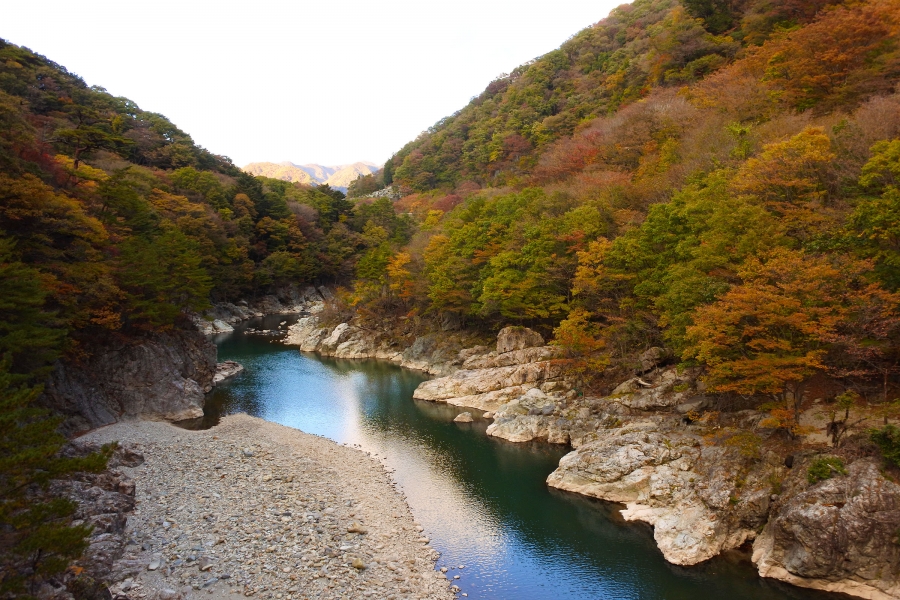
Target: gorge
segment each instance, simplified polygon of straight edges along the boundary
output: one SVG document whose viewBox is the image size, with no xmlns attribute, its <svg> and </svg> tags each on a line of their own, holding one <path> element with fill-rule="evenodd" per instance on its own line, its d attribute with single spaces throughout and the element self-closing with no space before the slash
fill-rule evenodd
<svg viewBox="0 0 900 600">
<path fill-rule="evenodd" d="M 375 169 L 371 164 L 344 165 L 352 179 L 323 184 L 332 167 L 260 164 L 252 174 L 203 146 L 166 117 L 100 88 L 32 50 L 0 39 L 0 597 L 48 600 L 135 600 L 356 598 L 533 597 L 821 597 L 900 598 L 900 10 L 900 0 L 633 0 L 547 53 L 494 79 L 466 105 L 427 128 Z M 385 77 L 404 79 L 391 65 L 373 65 Z"/>
</svg>

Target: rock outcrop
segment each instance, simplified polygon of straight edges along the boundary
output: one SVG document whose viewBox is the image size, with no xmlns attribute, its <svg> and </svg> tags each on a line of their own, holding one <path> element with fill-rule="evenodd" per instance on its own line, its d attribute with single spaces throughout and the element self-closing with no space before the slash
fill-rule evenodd
<svg viewBox="0 0 900 600">
<path fill-rule="evenodd" d="M 754 545 L 753 559 L 762 575 L 805 587 L 849 594 L 863 598 L 884 599 L 900 597 L 900 486 L 884 477 L 877 462 L 871 459 L 860 459 L 849 465 L 847 476 L 838 476 L 818 483 L 789 496 L 776 510 Z"/>
<path fill-rule="evenodd" d="M 496 411 L 504 404 L 516 399 L 542 384 L 560 377 L 560 368 L 549 361 L 542 361 L 498 367 L 489 367 L 477 369 L 461 369 L 448 376 L 423 382 L 414 393 L 414 399 L 445 402 L 449 404 L 474 408 L 484 411 Z"/>
<path fill-rule="evenodd" d="M 216 368 L 216 347 L 207 339 L 195 331 L 175 331 L 151 334 L 137 338 L 111 337 L 86 348 L 87 357 L 78 362 L 58 362 L 46 384 L 41 403 L 65 417 L 63 428 L 68 434 L 114 423 L 122 417 L 142 416 L 175 421 L 203 416 L 204 394 L 211 389 Z"/>
<path fill-rule="evenodd" d="M 54 496 L 68 498 L 78 506 L 74 515 L 74 525 L 85 524 L 92 528 L 87 548 L 76 565 L 82 570 L 73 585 L 77 570 L 70 570 L 65 573 L 63 584 L 68 584 L 70 588 L 96 585 L 102 591 L 107 591 L 104 584 L 114 577 L 114 565 L 123 555 L 127 542 L 126 527 L 128 514 L 135 509 L 135 481 L 121 471 L 119 467 L 135 467 L 143 463 L 143 456 L 121 446 L 116 448 L 109 461 L 107 470 L 100 473 L 79 473 L 67 479 L 51 481 L 50 490 Z M 63 448 L 62 455 L 69 457 L 84 456 L 99 449 L 99 445 L 81 443 L 76 441 Z M 59 597 L 55 590 L 47 589 L 38 594 L 43 597 Z"/>
<path fill-rule="evenodd" d="M 474 408 L 484 411 L 498 411 L 503 405 L 520 398 L 533 389 L 543 387 L 547 391 L 563 386 L 561 367 L 552 360 L 558 353 L 554 347 L 530 345 L 544 342 L 540 335 L 526 328 L 515 328 L 509 327 L 502 330 L 498 336 L 496 352 L 483 353 L 486 349 L 467 358 L 458 370 L 447 376 L 422 383 L 414 393 L 414 398 Z"/>
<path fill-rule="evenodd" d="M 760 468 L 737 477 L 734 469 L 721 469 L 724 464 L 739 465 L 743 462 L 736 452 L 713 446 L 703 446 L 697 434 L 677 431 L 677 421 L 658 417 L 631 422 L 619 428 L 609 430 L 562 458 L 559 466 L 548 478 L 547 483 L 552 487 L 627 505 L 622 514 L 626 520 L 640 520 L 654 525 L 654 537 L 666 560 L 675 564 L 692 565 L 709 559 L 725 550 L 736 548 L 754 537 L 766 518 L 769 494 L 765 468 Z"/>
<path fill-rule="evenodd" d="M 540 388 L 532 388 L 522 395 L 500 406 L 491 416 L 495 421 L 487 428 L 486 434 L 515 442 L 525 442 L 537 439 L 559 444 L 564 444 L 569 442 L 568 421 L 560 416 L 560 412 L 566 405 L 566 398 L 557 394 L 548 395 Z M 545 382 L 543 388 L 548 389 L 555 384 Z"/>
<path fill-rule="evenodd" d="M 487 429 L 487 434 L 515 442 L 524 442 L 537 439 L 557 443 L 568 443 L 569 437 L 566 427 L 568 422 L 560 416 L 573 394 L 563 375 L 562 367 L 557 360 L 559 353 L 557 348 L 543 345 L 544 340 L 538 333 L 523 327 L 507 327 L 499 332 L 495 351 L 486 352 L 487 348 L 475 348 L 459 369 L 447 376 L 422 383 L 414 393 L 414 398 L 474 408 L 491 415 L 494 421 Z"/>
<path fill-rule="evenodd" d="M 459 369 L 467 359 L 487 351 L 485 347 L 465 348 L 457 335 L 435 333 L 418 336 L 404 349 L 395 338 L 383 332 L 377 332 L 350 322 L 341 323 L 335 326 L 324 326 L 319 316 L 324 308 L 320 301 L 305 306 L 309 315 L 301 318 L 289 328 L 283 343 L 290 346 L 297 346 L 301 351 L 314 352 L 339 358 L 358 359 L 372 358 L 390 361 L 404 367 L 423 371 L 433 375 L 446 375 Z"/>
</svg>

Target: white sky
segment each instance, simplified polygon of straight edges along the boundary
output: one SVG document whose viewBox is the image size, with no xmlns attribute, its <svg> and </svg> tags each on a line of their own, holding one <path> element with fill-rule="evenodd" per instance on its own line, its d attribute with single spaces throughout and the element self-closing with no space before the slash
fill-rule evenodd
<svg viewBox="0 0 900 600">
<path fill-rule="evenodd" d="M 80 0 L 10 0 L 2 10 L 0 37 L 32 49 L 115 95 L 127 96 L 145 110 L 162 113 L 212 152 L 230 156 L 238 166 L 257 161 L 285 161 L 333 165 L 365 160 L 381 163 L 426 128 L 463 106 L 496 76 L 553 49 L 580 30 L 600 20 L 624 0 L 556 0 L 541 3 L 506 0 L 457 0 L 453 3 L 412 0 L 310 2 L 299 0 L 259 0 L 239 3 L 222 0 Z"/>
</svg>

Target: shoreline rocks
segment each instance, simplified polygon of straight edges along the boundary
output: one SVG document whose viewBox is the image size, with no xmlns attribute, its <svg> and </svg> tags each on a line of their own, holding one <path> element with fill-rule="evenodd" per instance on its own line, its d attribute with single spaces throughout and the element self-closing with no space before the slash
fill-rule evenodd
<svg viewBox="0 0 900 600">
<path fill-rule="evenodd" d="M 303 313 L 313 304 L 333 297 L 332 291 L 323 286 L 318 288 L 311 286 L 300 289 L 295 286 L 289 286 L 279 290 L 276 294 L 267 295 L 251 304 L 246 301 L 240 301 L 236 303 L 224 302 L 217 303 L 209 310 L 202 315 L 192 313 L 191 320 L 198 331 L 204 335 L 211 335 L 232 332 L 235 325 L 250 319 L 275 314 L 286 314 Z"/>
<path fill-rule="evenodd" d="M 141 421 L 122 422 L 87 434 L 81 440 L 97 444 L 115 440 L 144 454 L 144 465 L 124 469 L 136 485 L 136 509 L 129 514 L 125 531 L 128 544 L 112 566 L 112 593 L 173 599 L 254 597 L 268 599 L 388 597 L 431 599 L 452 599 L 448 581 L 433 568 L 438 554 L 425 543 L 400 493 L 396 490 L 380 462 L 361 451 L 247 415 L 231 415 L 211 430 L 187 431 L 163 422 Z"/>
<path fill-rule="evenodd" d="M 704 425 L 693 422 L 697 413 L 712 406 L 696 370 L 667 366 L 673 357 L 667 349 L 653 347 L 641 355 L 631 377 L 604 397 L 578 397 L 565 377 L 556 347 L 544 346 L 542 337 L 524 328 L 507 328 L 500 332 L 496 348 L 458 349 L 453 360 L 419 353 L 422 369 L 440 377 L 421 383 L 413 397 L 484 411 L 484 417 L 493 419 L 486 433 L 514 442 L 541 440 L 573 446 L 547 480 L 548 486 L 626 505 L 621 512 L 624 519 L 653 525 L 655 542 L 666 559 L 673 564 L 695 565 L 726 551 L 753 543 L 753 558 L 761 576 L 776 578 L 799 586 L 844 593 L 864 598 L 900 598 L 900 545 L 887 539 L 900 529 L 900 488 L 860 460 L 850 464 L 850 474 L 812 486 L 806 480 L 807 463 L 795 461 L 793 470 L 775 452 L 742 454 L 737 445 L 708 442 Z M 320 328 L 314 315 L 296 326 L 292 342 L 303 349 L 335 356 L 384 359 L 416 368 L 404 359 L 405 352 L 369 331 L 346 322 L 332 329 Z M 721 413 L 722 427 L 769 436 L 758 428 L 761 412 L 747 410 Z"/>
<path fill-rule="evenodd" d="M 773 578 L 804 587 L 848 594 L 864 598 L 885 599 L 900 597 L 900 547 L 897 542 L 900 531 L 900 485 L 884 477 L 877 461 L 863 458 L 850 464 L 846 476 L 834 477 L 803 489 L 802 482 L 793 482 L 800 489 L 778 506 L 754 545 L 752 558 L 762 576 Z"/>
<path fill-rule="evenodd" d="M 680 565 L 693 565 L 709 559 L 724 551 L 736 548 L 755 537 L 757 528 L 765 522 L 768 494 L 762 473 L 750 472 L 740 487 L 735 483 L 732 471 L 718 468 L 727 463 L 738 465 L 742 462 L 735 452 L 703 445 L 700 435 L 676 432 L 674 423 L 666 419 L 647 419 L 610 430 L 563 457 L 558 468 L 546 479 L 549 486 L 608 501 L 626 504 L 626 509 L 621 512 L 624 519 L 643 521 L 653 525 L 657 545 L 668 562 Z"/>
<path fill-rule="evenodd" d="M 143 462 L 143 456 L 120 446 L 115 449 L 104 472 L 96 473 L 78 473 L 64 480 L 55 480 L 50 483 L 50 491 L 54 496 L 67 498 L 76 504 L 73 525 L 86 524 L 93 529 L 87 539 L 88 546 L 75 565 L 83 571 L 71 570 L 60 576 L 64 585 L 63 590 L 75 583 L 81 587 L 88 586 L 103 590 L 115 563 L 122 558 L 128 541 L 126 530 L 128 514 L 135 509 L 135 481 L 124 473 L 122 467 L 139 467 Z M 99 445 L 76 441 L 68 444 L 61 452 L 63 456 L 71 458 L 84 456 L 99 449 Z M 37 595 L 42 598 L 50 598 L 58 596 L 61 590 L 45 582 Z"/>
<path fill-rule="evenodd" d="M 333 327 L 323 326 L 319 316 L 324 307 L 323 302 L 314 302 L 306 307 L 307 312 L 312 313 L 290 326 L 282 344 L 294 346 L 305 352 L 316 352 L 325 356 L 347 359 L 375 359 L 389 361 L 404 367 L 440 376 L 452 373 L 459 369 L 467 359 L 486 349 L 482 347 L 464 348 L 465 339 L 457 334 L 429 334 L 416 337 L 408 347 L 402 349 L 397 342 L 389 336 L 350 322 L 341 323 Z"/>
</svg>

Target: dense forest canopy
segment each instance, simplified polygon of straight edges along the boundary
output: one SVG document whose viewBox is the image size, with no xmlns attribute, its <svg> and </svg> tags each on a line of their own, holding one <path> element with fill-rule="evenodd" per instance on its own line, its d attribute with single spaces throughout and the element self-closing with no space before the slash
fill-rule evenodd
<svg viewBox="0 0 900 600">
<path fill-rule="evenodd" d="M 512 321 L 557 334 L 618 358 L 653 344 L 670 346 L 685 361 L 703 365 L 720 391 L 779 394 L 823 370 L 841 378 L 880 376 L 887 381 L 898 367 L 897 332 L 900 97 L 895 88 L 900 72 L 900 0 L 831 1 L 825 0 L 636 0 L 547 54 L 498 79 L 461 111 L 441 121 L 392 157 L 381 173 L 354 181 L 348 197 L 338 191 L 249 175 L 201 147 L 166 118 L 86 83 L 40 55 L 4 42 L 0 49 L 0 254 L 7 281 L 0 348 L 13 375 L 36 381 L 61 354 L 78 355 L 80 341 L 99 331 L 129 333 L 187 325 L 186 313 L 201 312 L 213 302 L 250 298 L 292 283 L 341 282 L 352 288 L 345 298 L 363 314 L 447 318 L 489 331 Z"/>
<path fill-rule="evenodd" d="M 550 145 L 586 128 L 598 117 L 607 116 L 663 87 L 676 88 L 692 85 L 762 45 L 773 55 L 782 41 L 839 2 L 828 0 L 792 0 L 784 3 L 759 0 L 640 0 L 615 9 L 608 18 L 576 34 L 559 48 L 496 79 L 465 108 L 440 121 L 402 149 L 385 165 L 386 182 L 398 181 L 414 191 L 454 186 L 466 181 L 492 186 L 514 184 L 534 170 L 540 157 Z M 772 69 L 760 89 L 788 84 L 781 99 L 794 108 L 809 108 L 821 101 L 836 103 L 853 100 L 852 96 L 875 91 L 844 80 L 855 61 L 877 59 L 875 55 L 891 55 L 892 49 L 878 43 L 890 37 L 891 21 L 871 22 L 877 15 L 838 16 L 845 31 L 824 32 L 805 46 L 807 52 L 825 60 L 816 73 L 809 72 L 811 55 L 792 57 L 782 54 L 789 62 L 779 71 Z M 882 89 L 890 88 L 894 68 L 886 65 L 879 78 Z M 825 89 L 837 82 L 846 87 L 841 95 Z M 849 46 L 830 47 L 830 42 L 849 42 Z M 880 85 L 869 77 L 863 86 Z"/>
</svg>

